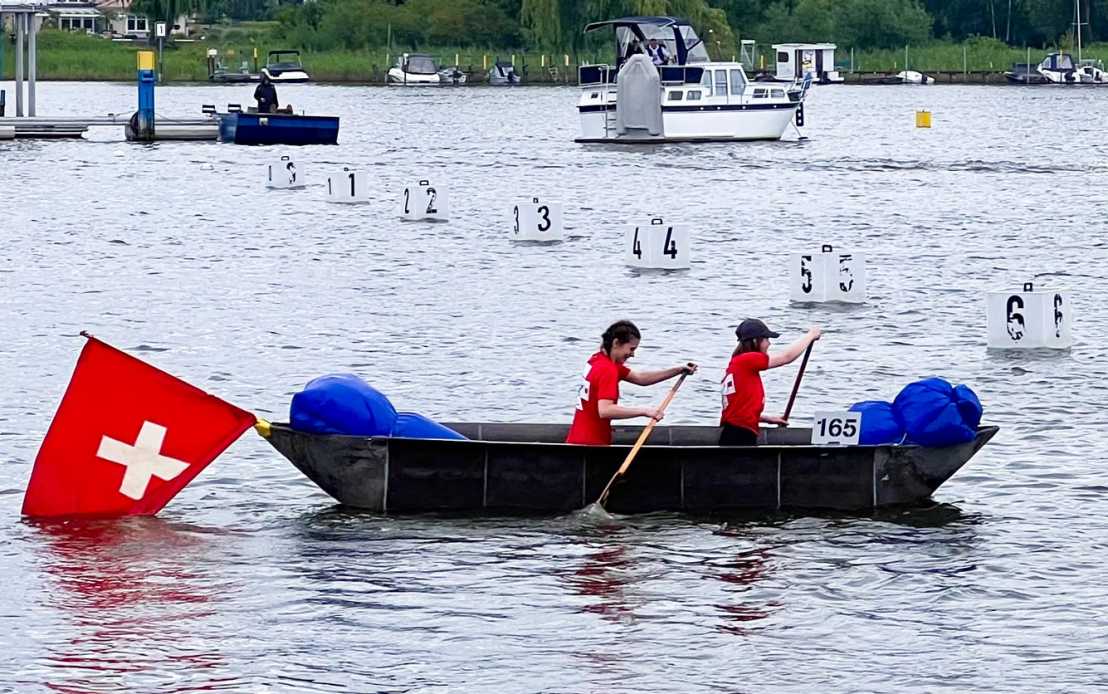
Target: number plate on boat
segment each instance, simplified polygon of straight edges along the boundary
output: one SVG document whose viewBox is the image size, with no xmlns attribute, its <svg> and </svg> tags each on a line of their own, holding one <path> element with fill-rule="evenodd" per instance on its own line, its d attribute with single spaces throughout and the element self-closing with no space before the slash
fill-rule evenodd
<svg viewBox="0 0 1108 694">
<path fill-rule="evenodd" d="M 817 412 L 813 422 L 811 442 L 814 445 L 858 445 L 860 434 L 861 412 Z"/>
</svg>

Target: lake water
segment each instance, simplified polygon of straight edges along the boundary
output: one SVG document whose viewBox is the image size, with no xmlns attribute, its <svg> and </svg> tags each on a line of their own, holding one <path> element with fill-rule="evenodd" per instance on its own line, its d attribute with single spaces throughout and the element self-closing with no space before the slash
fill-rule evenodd
<svg viewBox="0 0 1108 694">
<path fill-rule="evenodd" d="M 341 145 L 292 151 L 311 186 L 296 192 L 266 192 L 263 167 L 286 150 L 201 143 L 128 144 L 117 131 L 92 134 L 98 141 L 0 142 L 0 375 L 6 387 L 0 414 L 0 691 L 588 692 L 1087 691 L 1108 685 L 1108 482 L 1108 425 L 1103 384 L 1108 376 L 1106 90 L 985 87 L 818 87 L 810 96 L 806 142 L 630 147 L 576 145 L 575 88 L 414 90 L 308 85 L 279 88 L 283 102 L 342 117 Z M 635 364 L 649 369 L 697 359 L 703 370 L 682 389 L 666 417 L 669 423 L 711 423 L 718 415 L 718 385 L 739 319 L 760 316 L 790 340 L 814 323 L 824 327 L 801 390 L 793 421 L 863 399 L 890 398 L 908 381 L 934 374 L 974 387 L 1001 433 L 923 509 L 854 516 L 704 518 L 659 513 L 602 523 L 579 516 L 525 519 L 378 516 L 343 511 L 251 431 L 241 437 L 155 519 L 36 524 L 18 516 L 31 465 L 82 346 L 82 329 L 265 418 L 285 420 L 291 394 L 321 373 L 358 372 L 404 409 L 453 420 L 569 421 L 583 363 L 609 321 L 631 317 L 645 333 Z M 1074 347 L 1056 354 L 1002 354 L 986 351 L 984 292 L 1030 282 L 1073 290 Z M 869 302 L 848 310 L 788 304 L 787 253 L 823 245 L 869 253 Z M 636 273 L 621 264 L 622 227 L 651 214 L 690 226 L 694 265 L 684 273 Z M 132 84 L 39 84 L 39 115 L 130 113 L 136 101 Z M 534 195 L 565 204 L 568 242 L 543 248 L 509 243 L 511 204 Z M 452 197 L 449 224 L 399 223 L 396 214 L 404 184 L 430 177 Z M 251 86 L 177 86 L 158 89 L 159 113 L 194 117 L 204 103 L 250 102 Z M 376 198 L 362 207 L 325 204 L 325 175 L 345 165 L 368 171 Z M 768 412 L 781 412 L 795 369 L 767 373 Z M 657 403 L 666 387 L 625 387 L 625 401 Z M 933 111 L 933 129 L 914 129 L 916 109 Z"/>
</svg>

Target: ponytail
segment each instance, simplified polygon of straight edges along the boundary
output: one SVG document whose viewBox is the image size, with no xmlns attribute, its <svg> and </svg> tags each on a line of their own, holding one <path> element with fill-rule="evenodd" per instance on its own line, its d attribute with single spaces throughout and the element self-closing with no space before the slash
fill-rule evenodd
<svg viewBox="0 0 1108 694">
<path fill-rule="evenodd" d="M 626 344 L 632 340 L 642 339 L 639 329 L 630 320 L 621 320 L 611 324 L 602 335 L 602 348 L 604 352 L 610 356 L 611 350 L 615 341 Z"/>
<path fill-rule="evenodd" d="M 738 345 L 733 352 L 732 356 L 736 356 L 739 354 L 749 352 L 755 352 L 759 351 L 759 342 L 761 338 L 747 338 L 740 341 Z"/>
</svg>

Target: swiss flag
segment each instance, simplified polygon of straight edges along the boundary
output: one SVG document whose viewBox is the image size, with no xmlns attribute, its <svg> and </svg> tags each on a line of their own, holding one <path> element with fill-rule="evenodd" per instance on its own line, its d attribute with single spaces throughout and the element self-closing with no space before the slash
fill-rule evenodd
<svg viewBox="0 0 1108 694">
<path fill-rule="evenodd" d="M 39 451 L 25 496 L 22 513 L 33 517 L 154 515 L 206 467 L 209 463 L 256 421 L 255 416 L 85 334 L 88 339 L 79 357 L 71 381 Z"/>
</svg>

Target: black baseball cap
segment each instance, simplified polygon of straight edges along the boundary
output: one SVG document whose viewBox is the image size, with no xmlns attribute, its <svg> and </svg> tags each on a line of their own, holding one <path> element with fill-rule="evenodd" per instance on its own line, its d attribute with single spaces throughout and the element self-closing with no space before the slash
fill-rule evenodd
<svg viewBox="0 0 1108 694">
<path fill-rule="evenodd" d="M 776 338 L 781 337 L 779 333 L 771 331 L 764 322 L 758 319 L 747 319 L 742 321 L 736 330 L 736 334 L 739 340 L 763 338 Z"/>
</svg>

